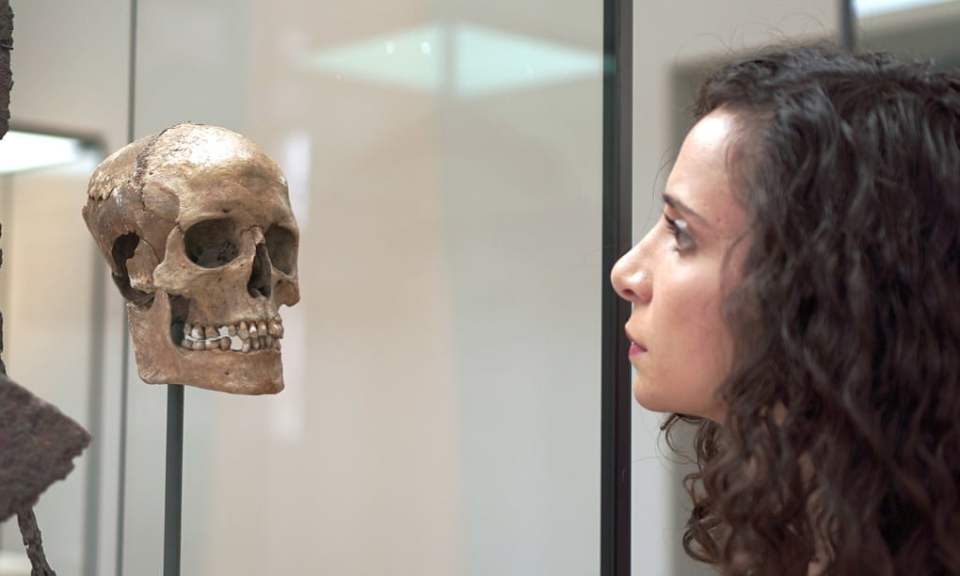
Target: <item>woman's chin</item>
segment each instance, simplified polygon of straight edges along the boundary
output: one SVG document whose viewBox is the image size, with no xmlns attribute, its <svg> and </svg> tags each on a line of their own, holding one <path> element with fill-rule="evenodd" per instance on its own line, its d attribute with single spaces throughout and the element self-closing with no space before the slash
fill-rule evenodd
<svg viewBox="0 0 960 576">
<path fill-rule="evenodd" d="M 675 413 L 712 420 L 722 424 L 724 411 L 720 404 L 700 402 L 693 398 L 678 398 L 664 394 L 664 389 L 651 386 L 649 382 L 643 381 L 639 376 L 633 380 L 632 390 L 635 401 L 642 407 L 650 411 L 660 413 Z"/>
<path fill-rule="evenodd" d="M 652 390 L 647 382 L 643 382 L 638 376 L 634 381 L 632 387 L 633 397 L 639 405 L 648 410 L 656 412 L 671 412 L 673 410 L 668 399 L 663 398 L 662 394 L 658 394 L 656 390 Z"/>
</svg>

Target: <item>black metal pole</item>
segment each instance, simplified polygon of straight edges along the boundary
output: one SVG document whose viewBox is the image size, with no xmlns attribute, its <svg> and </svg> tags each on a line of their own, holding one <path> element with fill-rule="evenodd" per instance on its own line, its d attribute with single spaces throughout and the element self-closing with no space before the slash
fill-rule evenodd
<svg viewBox="0 0 960 576">
<path fill-rule="evenodd" d="M 631 369 L 628 359 L 628 343 L 623 330 L 631 312 L 629 303 L 619 298 L 610 283 L 610 274 L 617 259 L 629 250 L 632 244 L 632 130 L 633 0 L 604 0 L 603 163 L 603 229 L 601 381 L 602 388 L 601 521 L 601 576 L 630 576 L 631 454 Z"/>
<path fill-rule="evenodd" d="M 163 576 L 180 576 L 180 570 L 182 487 L 184 387 L 180 385 L 168 385 L 165 498 L 164 515 L 164 549 Z"/>
</svg>

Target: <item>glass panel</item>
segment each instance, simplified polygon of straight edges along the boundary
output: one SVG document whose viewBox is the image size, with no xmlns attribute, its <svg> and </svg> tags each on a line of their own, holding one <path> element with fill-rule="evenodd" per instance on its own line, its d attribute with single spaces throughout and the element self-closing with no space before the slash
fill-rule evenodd
<svg viewBox="0 0 960 576">
<path fill-rule="evenodd" d="M 939 69 L 960 67 L 960 46 L 956 44 L 957 31 L 960 27 L 960 3 L 954 0 L 899 2 L 888 1 L 884 2 L 855 0 L 854 5 L 859 33 L 857 50 L 887 50 L 903 58 L 932 59 Z"/>
<path fill-rule="evenodd" d="M 53 405 L 93 434 L 93 441 L 65 480 L 55 483 L 42 495 L 35 509 L 48 558 L 56 569 L 68 574 L 82 574 L 98 547 L 100 484 L 100 458 L 105 446 L 101 432 L 103 371 L 97 359 L 102 351 L 103 320 L 101 303 L 103 272 L 95 247 L 79 214 L 86 195 L 78 194 L 101 157 L 99 150 L 73 138 L 11 130 L 0 143 L 0 219 L 2 223 L 3 265 L 0 269 L 0 308 L 3 314 L 4 360 L 11 379 Z M 0 526 L 0 565 L 6 566 L 3 574 L 29 574 L 29 568 L 16 520 Z"/>
<path fill-rule="evenodd" d="M 20 171 L 0 177 L 0 197 L 4 264 L 0 272 L 0 306 L 7 320 L 3 336 L 8 346 L 4 354 L 12 378 L 50 401 L 87 428 L 95 436 L 92 444 L 75 462 L 76 467 L 64 482 L 56 483 L 41 497 L 37 511 L 47 559 L 59 575 L 113 576 L 118 542 L 121 395 L 122 303 L 81 217 L 88 180 L 103 151 L 114 150 L 126 141 L 129 97 L 130 0 L 63 2 L 59 0 L 14 1 L 11 112 L 11 127 L 45 135 L 67 135 L 56 150 L 46 146 L 38 152 L 29 141 L 19 140 L 10 132 L 0 142 L 0 165 L 18 158 L 41 163 L 28 172 Z M 3 549 L 21 555 L 23 546 L 14 521 L 2 525 Z M 61 152 L 75 153 L 78 141 L 97 145 L 65 164 Z"/>
<path fill-rule="evenodd" d="M 283 166 L 300 228 L 301 303 L 281 310 L 286 330 L 283 354 L 286 389 L 276 397 L 237 397 L 190 388 L 185 396 L 184 573 L 215 575 L 307 573 L 356 574 L 594 574 L 599 562 L 602 23 L 601 3 L 455 2 L 180 1 L 140 0 L 136 130 L 139 137 L 185 120 L 221 125 L 248 135 Z M 134 382 L 131 386 L 126 574 L 154 573 L 160 564 L 165 389 Z"/>
<path fill-rule="evenodd" d="M 903 15 L 903 13 L 922 8 L 947 3 L 954 0 L 853 0 L 856 14 L 861 18 L 867 18 L 874 17 L 886 14 L 898 14 Z"/>
</svg>

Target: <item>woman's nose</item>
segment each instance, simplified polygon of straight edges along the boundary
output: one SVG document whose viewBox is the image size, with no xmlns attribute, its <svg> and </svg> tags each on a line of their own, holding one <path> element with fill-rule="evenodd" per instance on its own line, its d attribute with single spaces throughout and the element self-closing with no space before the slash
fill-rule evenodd
<svg viewBox="0 0 960 576">
<path fill-rule="evenodd" d="M 611 271 L 611 280 L 614 288 L 620 297 L 634 304 L 644 304 L 650 301 L 652 294 L 652 284 L 649 272 L 640 262 L 637 247 L 620 258 Z"/>
</svg>

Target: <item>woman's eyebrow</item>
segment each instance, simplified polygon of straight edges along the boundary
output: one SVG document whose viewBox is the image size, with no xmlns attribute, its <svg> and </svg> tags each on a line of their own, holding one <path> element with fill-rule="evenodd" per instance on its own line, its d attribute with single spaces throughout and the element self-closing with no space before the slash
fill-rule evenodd
<svg viewBox="0 0 960 576">
<path fill-rule="evenodd" d="M 663 202 L 672 208 L 691 217 L 699 222 L 703 226 L 710 228 L 708 221 L 681 201 L 675 197 L 664 191 L 661 195 Z"/>
</svg>

